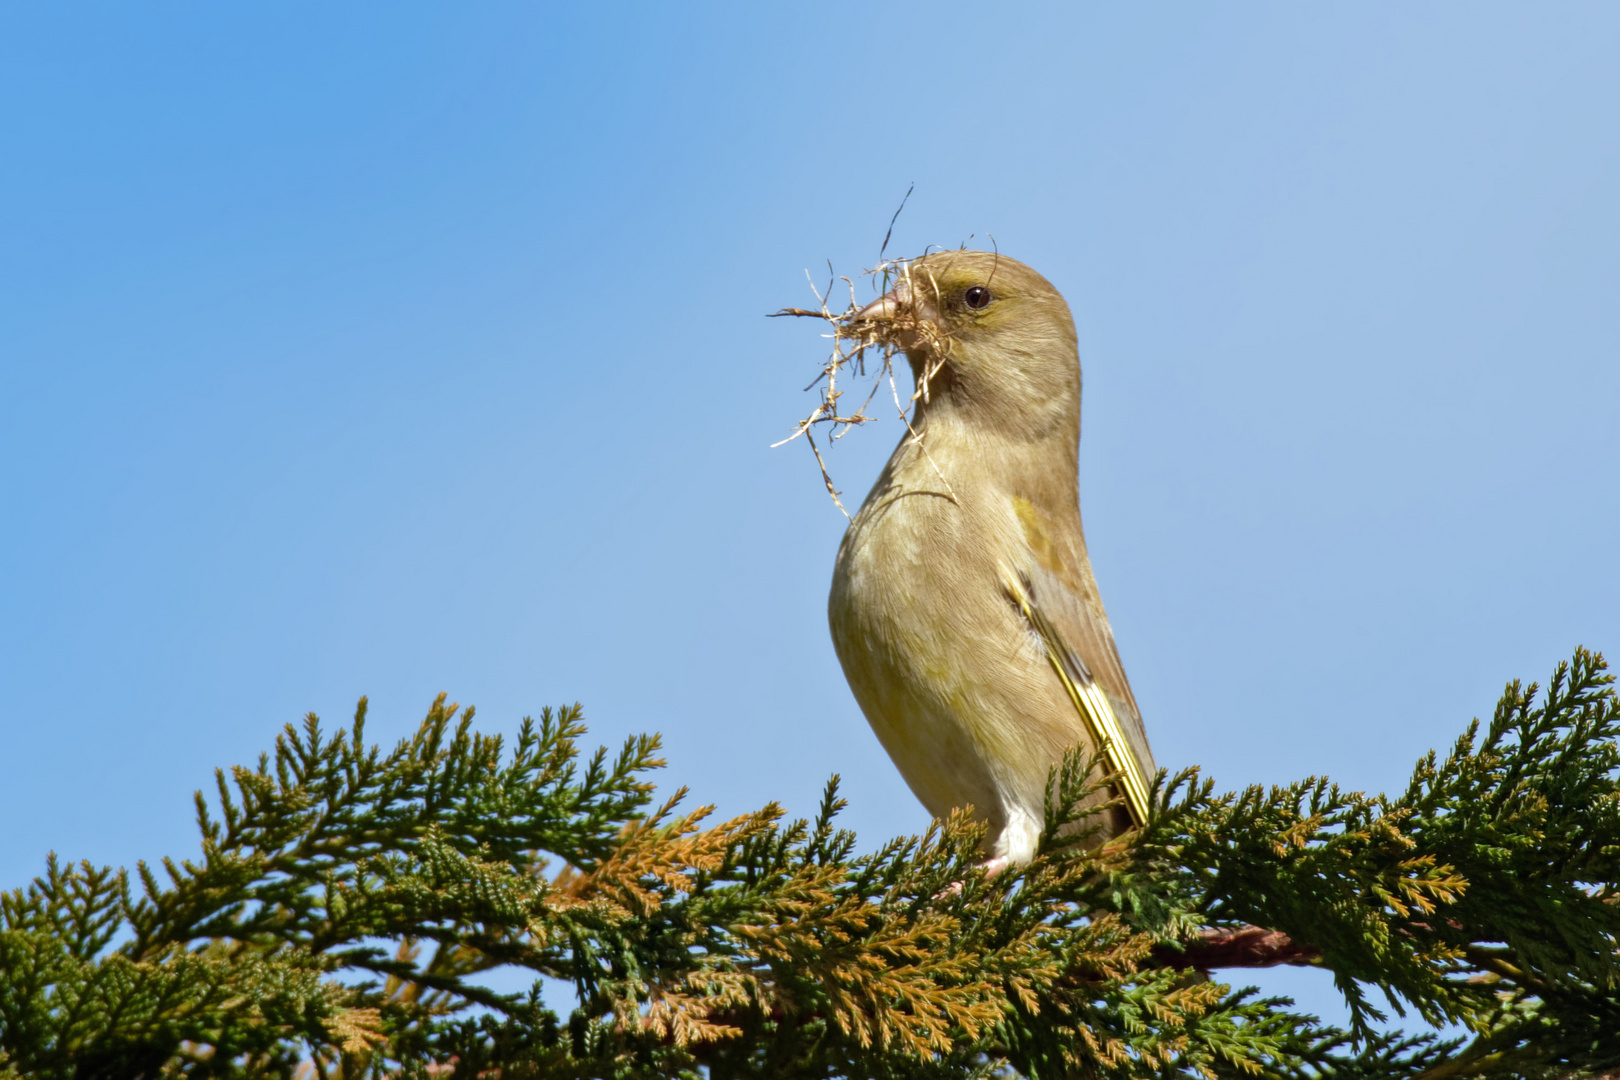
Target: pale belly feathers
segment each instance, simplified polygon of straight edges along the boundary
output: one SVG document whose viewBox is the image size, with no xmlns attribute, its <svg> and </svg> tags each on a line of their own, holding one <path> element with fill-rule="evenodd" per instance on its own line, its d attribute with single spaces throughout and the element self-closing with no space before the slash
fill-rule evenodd
<svg viewBox="0 0 1620 1080">
<path fill-rule="evenodd" d="M 1048 774 L 1066 749 L 1088 740 L 1083 723 L 1053 672 L 1044 646 L 1004 594 L 1005 568 L 995 554 L 1025 543 L 1009 499 L 993 491 L 958 491 L 959 504 L 937 495 L 938 482 L 909 484 L 898 478 L 868 497 L 840 547 L 828 604 L 833 643 L 854 695 L 877 736 L 920 801 L 936 817 L 970 804 L 987 823 L 986 854 L 1021 863 L 1032 857 L 1040 835 Z"/>
</svg>

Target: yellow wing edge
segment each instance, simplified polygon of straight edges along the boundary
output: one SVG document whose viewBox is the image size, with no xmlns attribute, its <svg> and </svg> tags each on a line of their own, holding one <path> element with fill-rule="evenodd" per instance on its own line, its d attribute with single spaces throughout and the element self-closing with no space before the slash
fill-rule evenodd
<svg viewBox="0 0 1620 1080">
<path fill-rule="evenodd" d="M 1094 681 L 1082 686 L 1076 684 L 1064 662 L 1061 645 L 1044 619 L 1033 607 L 1025 590 L 1014 581 L 1009 581 L 1009 591 L 1026 619 L 1042 637 L 1050 663 L 1088 729 L 1094 742 L 1101 750 L 1110 772 L 1110 779 L 1118 785 L 1134 825 L 1139 826 L 1146 822 L 1149 812 L 1149 786 L 1141 767 L 1106 696 Z"/>
</svg>

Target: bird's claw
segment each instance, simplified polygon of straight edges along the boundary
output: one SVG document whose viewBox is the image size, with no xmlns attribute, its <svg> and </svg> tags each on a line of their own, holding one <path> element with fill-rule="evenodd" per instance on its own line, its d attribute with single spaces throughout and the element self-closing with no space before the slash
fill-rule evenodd
<svg viewBox="0 0 1620 1080">
<path fill-rule="evenodd" d="M 979 866 L 984 871 L 986 879 L 994 877 L 1005 870 L 1010 866 L 1010 860 L 1004 856 L 998 856 L 987 860 Z M 963 890 L 965 884 L 961 881 L 956 881 L 934 895 L 934 899 L 939 900 L 947 899 L 959 895 Z"/>
</svg>

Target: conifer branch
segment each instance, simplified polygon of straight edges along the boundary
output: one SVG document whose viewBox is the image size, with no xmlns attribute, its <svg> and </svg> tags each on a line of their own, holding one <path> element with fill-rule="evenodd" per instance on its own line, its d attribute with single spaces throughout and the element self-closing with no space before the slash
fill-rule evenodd
<svg viewBox="0 0 1620 1080">
<path fill-rule="evenodd" d="M 254 766 L 217 773 L 212 798 L 196 797 L 200 853 L 125 872 L 49 857 L 39 879 L 0 898 L 0 1077 L 159 1076 L 557 1076 L 1028 1076 L 1390 1078 L 1597 1076 L 1620 1067 L 1620 705 L 1601 657 L 1580 649 L 1542 691 L 1513 682 L 1487 725 L 1473 724 L 1444 759 L 1427 754 L 1399 796 L 1345 792 L 1324 778 L 1223 794 L 1195 770 L 1157 779 L 1144 826 L 1098 847 L 1092 834 L 1101 763 L 1072 755 L 1055 774 L 1040 853 L 1030 866 L 988 878 L 978 864 L 982 828 L 962 813 L 865 854 L 836 820 L 844 805 L 833 779 L 813 820 L 786 821 L 775 804 L 722 822 L 676 795 L 655 804 L 656 736 L 584 755 L 579 707 L 545 711 L 507 744 L 440 697 L 414 734 L 387 751 L 366 741 L 364 701 L 349 728 L 329 732 L 312 716 L 285 731 Z M 1283 963 L 1329 968 L 1352 1011 L 1344 1031 L 1199 974 Z M 1467 1043 L 1379 1031 L 1384 1007 L 1470 1030 Z M 499 967 L 528 975 L 527 992 L 491 990 L 487 976 Z M 546 978 L 573 988 L 571 1007 L 541 993 Z"/>
</svg>

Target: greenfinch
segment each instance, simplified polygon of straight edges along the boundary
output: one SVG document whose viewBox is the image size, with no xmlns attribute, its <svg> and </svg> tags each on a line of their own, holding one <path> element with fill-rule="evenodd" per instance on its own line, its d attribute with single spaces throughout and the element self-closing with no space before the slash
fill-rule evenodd
<svg viewBox="0 0 1620 1080">
<path fill-rule="evenodd" d="M 1075 326 L 1064 298 L 1038 272 L 1000 254 L 950 250 L 904 263 L 900 285 L 850 318 L 846 329 L 905 351 L 919 388 L 909 429 L 850 524 L 838 551 L 828 604 L 834 648 L 859 706 L 913 792 L 935 817 L 969 805 L 988 828 L 983 848 L 991 871 L 1032 860 L 1041 838 L 1051 770 L 1072 747 L 1102 754 L 1109 781 L 1090 820 L 1106 839 L 1144 817 L 1154 765 L 1140 714 L 1122 665 L 1087 554 L 1077 493 L 1081 382 Z"/>
</svg>

